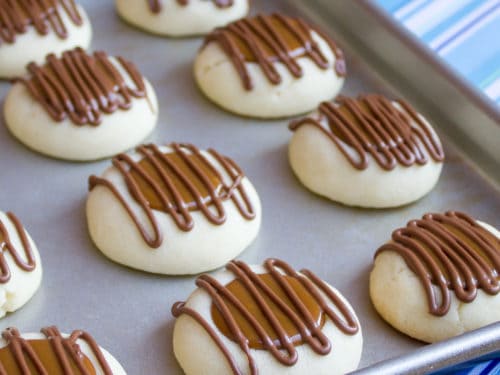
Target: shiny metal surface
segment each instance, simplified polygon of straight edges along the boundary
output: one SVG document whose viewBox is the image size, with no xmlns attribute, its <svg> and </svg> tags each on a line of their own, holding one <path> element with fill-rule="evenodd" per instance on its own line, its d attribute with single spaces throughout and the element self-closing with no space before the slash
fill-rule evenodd
<svg viewBox="0 0 500 375">
<path fill-rule="evenodd" d="M 416 375 L 431 373 L 490 354 L 500 352 L 500 322 L 462 335 L 446 341 L 426 346 L 416 350 L 411 353 L 395 358 L 386 360 L 368 367 L 351 373 L 352 374 L 363 375 L 395 374 L 400 373 Z"/>
<path fill-rule="evenodd" d="M 392 210 L 360 210 L 333 203 L 308 192 L 295 178 L 287 162 L 287 144 L 291 135 L 287 128 L 287 121 L 256 121 L 227 114 L 207 101 L 196 88 L 191 72 L 193 58 L 202 39 L 166 39 L 146 34 L 121 22 L 116 15 L 111 1 L 82 0 L 93 22 L 94 34 L 93 49 L 106 49 L 111 54 L 119 54 L 135 61 L 157 90 L 161 111 L 158 127 L 149 140 L 157 142 L 188 141 L 202 148 L 214 147 L 239 163 L 259 192 L 263 205 L 263 225 L 258 238 L 239 258 L 251 263 L 261 263 L 266 257 L 280 257 L 298 268 L 309 268 L 336 287 L 349 299 L 360 319 L 365 339 L 362 367 L 396 356 L 411 353 L 424 345 L 397 332 L 380 319 L 371 305 L 368 294 L 368 275 L 374 251 L 387 240 L 394 229 L 429 211 L 463 210 L 495 226 L 500 227 L 500 195 L 447 141 L 447 135 L 438 129 L 445 142 L 447 158 L 442 177 L 433 192 L 415 204 Z M 23 331 L 35 331 L 46 325 L 56 324 L 65 332 L 79 327 L 87 330 L 122 363 L 129 374 L 182 374 L 172 352 L 171 340 L 174 321 L 169 310 L 174 302 L 185 299 L 194 288 L 194 277 L 166 277 L 134 271 L 108 261 L 93 245 L 87 232 L 84 208 L 88 175 L 100 173 L 110 162 L 72 163 L 47 158 L 30 151 L 13 139 L 1 119 L 0 124 L 0 210 L 12 210 L 19 216 L 37 243 L 43 260 L 44 278 L 40 290 L 23 309 L 0 320 L 0 329 L 15 325 Z M 383 82 L 347 48 L 348 78 L 342 94 L 351 95 L 367 91 L 390 92 Z M 252 0 L 256 11 L 298 13 L 289 1 Z M 4 98 L 11 84 L 0 81 L 0 98 Z"/>
</svg>

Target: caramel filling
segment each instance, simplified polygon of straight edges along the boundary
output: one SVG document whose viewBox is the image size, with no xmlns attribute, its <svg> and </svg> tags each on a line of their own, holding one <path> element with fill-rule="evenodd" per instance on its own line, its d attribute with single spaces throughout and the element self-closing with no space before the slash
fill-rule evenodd
<svg viewBox="0 0 500 375">
<path fill-rule="evenodd" d="M 362 99 L 352 100 L 344 100 L 342 97 L 340 104 L 337 108 L 337 112 L 336 116 L 337 124 L 330 122 L 330 129 L 332 133 L 349 146 L 353 146 L 355 142 L 351 141 L 353 136 L 360 141 L 361 145 L 365 152 L 369 152 L 372 150 L 382 151 L 384 149 L 399 148 L 411 135 L 411 126 L 408 118 L 398 111 L 389 100 L 381 100 L 377 101 L 374 97 L 368 98 L 366 97 Z"/>
<path fill-rule="evenodd" d="M 196 285 L 203 290 L 212 301 L 210 319 L 206 319 L 184 302 L 177 302 L 172 308 L 172 313 L 176 317 L 186 314 L 200 324 L 214 341 L 228 362 L 233 374 L 238 375 L 245 373 L 258 375 L 258 366 L 252 349 L 264 349 L 284 366 L 293 366 L 300 359 L 296 346 L 307 345 L 316 355 L 323 356 L 328 355 L 335 346 L 322 330 L 327 318 L 345 335 L 354 335 L 360 330 L 355 316 L 340 296 L 315 274 L 308 270 L 295 271 L 290 265 L 278 259 L 268 259 L 264 262 L 265 274 L 258 274 L 248 265 L 240 261 L 232 261 L 225 268 L 235 276 L 235 280 L 225 285 L 207 274 L 201 275 L 196 281 Z M 248 361 L 248 370 L 241 371 L 221 333 L 238 345 Z"/>
<path fill-rule="evenodd" d="M 430 156 L 436 162 L 444 161 L 444 153 L 439 141 L 430 128 L 406 102 L 397 101 L 401 109 L 396 108 L 393 102 L 380 95 L 371 94 L 361 96 L 355 99 L 341 96 L 337 97 L 335 102 L 324 102 L 319 106 L 320 118 L 310 117 L 290 123 L 290 128 L 293 132 L 303 125 L 314 126 L 324 133 L 355 168 L 362 170 L 368 168 L 369 154 L 375 160 L 380 167 L 386 170 L 393 170 L 398 164 L 407 167 L 414 165 L 423 165 L 427 163 Z"/>
<path fill-rule="evenodd" d="M 256 20 L 247 20 L 247 23 L 242 22 L 240 28 L 246 31 L 251 30 L 257 36 L 252 42 L 259 46 L 260 51 L 265 59 L 272 62 L 280 61 L 283 56 L 278 55 L 277 52 L 284 51 L 291 58 L 295 59 L 306 55 L 307 49 L 311 48 L 310 44 L 305 45 L 303 40 L 299 36 L 300 26 L 296 20 L 292 19 L 283 19 L 271 17 L 261 19 L 261 23 Z M 257 62 L 258 58 L 255 52 L 254 45 L 249 45 L 249 43 L 236 34 L 231 34 L 231 39 L 237 46 L 239 51 L 246 62 Z M 272 47 L 279 43 L 283 47 L 281 50 Z M 274 38 L 265 35 L 274 35 Z M 274 44 L 270 43 L 274 40 Z"/>
<path fill-rule="evenodd" d="M 469 255 L 476 260 L 482 263 L 485 269 L 490 269 L 493 277 L 496 277 L 500 281 L 499 275 L 492 260 L 487 254 L 480 244 L 452 225 L 446 224 L 442 224 L 442 228 L 450 240 L 458 243 L 460 241 L 463 245 L 465 249 L 468 249 Z M 446 260 L 435 251 L 435 248 L 431 248 L 428 243 L 423 241 L 418 243 L 427 255 L 432 259 L 432 263 L 439 267 L 441 274 L 447 282 L 449 288 L 453 288 L 451 281 L 453 275 L 450 274 L 450 267 L 447 261 L 453 260 L 453 254 L 451 250 L 448 250 L 443 253 L 447 255 Z M 462 278 L 466 277 L 466 270 L 471 266 L 464 262 L 462 266 L 463 267 L 457 266 L 459 272 Z M 494 235 L 487 231 L 484 231 L 484 236 L 492 243 L 498 242 Z M 432 283 L 437 285 L 439 281 L 437 280 L 435 275 L 429 275 Z M 474 277 L 472 282 L 477 283 L 477 277 Z M 445 238 L 443 243 L 447 242 Z"/>
<path fill-rule="evenodd" d="M 187 232 L 193 229 L 195 224 L 194 218 L 190 211 L 200 211 L 209 222 L 215 225 L 223 225 L 227 219 L 227 213 L 223 203 L 230 200 L 244 219 L 249 220 L 255 219 L 255 210 L 243 185 L 244 173 L 234 161 L 219 154 L 211 148 L 204 153 L 194 145 L 171 143 L 172 152 L 164 154 L 159 147 L 151 144 L 137 147 L 137 152 L 143 156 L 139 161 L 125 154 L 121 154 L 113 159 L 113 165 L 121 174 L 130 194 L 148 218 L 154 232 L 152 236 L 135 214 L 126 199 L 113 183 L 104 178 L 93 176 L 89 178 L 89 190 L 99 185 L 106 187 L 121 203 L 135 223 L 143 238 L 150 247 L 157 248 L 163 243 L 163 234 L 153 210 L 163 211 L 171 217 L 180 230 Z"/>
<path fill-rule="evenodd" d="M 60 58 L 50 53 L 46 58 L 46 63 L 40 66 L 32 62 L 27 67 L 31 77 L 19 79 L 28 89 L 31 95 L 57 123 L 69 118 L 77 126 L 85 125 L 97 126 L 102 122 L 104 114 L 111 114 L 118 110 L 127 110 L 132 107 L 134 98 L 147 98 L 144 80 L 133 64 L 118 56 L 114 62 L 103 52 L 95 52 L 89 56 L 82 48 L 65 51 Z"/>
<path fill-rule="evenodd" d="M 61 361 L 53 347 L 54 342 L 46 339 L 40 339 L 38 340 L 26 340 L 28 346 L 34 350 L 34 358 L 40 361 L 46 374 L 55 375 L 67 375 L 62 366 Z M 0 363 L 3 368 L 5 374 L 12 375 L 41 374 L 41 373 L 29 355 L 25 351 L 24 356 L 29 372 L 22 371 L 18 364 L 11 348 L 8 346 L 0 349 Z M 76 362 L 68 355 L 66 360 L 74 375 L 81 374 L 95 375 L 96 372 L 89 358 L 79 352 L 84 367 L 84 371 L 80 370 Z"/>
<path fill-rule="evenodd" d="M 367 132 L 363 125 L 362 120 L 356 115 L 344 104 L 337 107 L 338 113 L 339 113 L 338 117 L 339 121 L 347 122 L 351 127 L 355 127 L 357 131 L 359 131 L 364 137 L 368 136 Z M 331 132 L 342 141 L 350 146 L 354 144 L 349 140 L 348 133 L 344 127 L 334 126 L 330 126 Z M 368 106 L 364 103 L 359 103 L 359 108 L 361 113 L 363 117 L 370 113 Z M 366 152 L 367 150 L 367 145 L 362 145 Z M 373 144 L 373 140 L 371 140 L 369 144 Z"/>
<path fill-rule="evenodd" d="M 202 201 L 206 206 L 212 203 L 212 194 L 220 198 L 223 185 L 218 175 L 214 171 L 213 167 L 196 155 L 191 154 L 168 153 L 157 159 L 144 158 L 138 163 L 140 168 L 132 170 L 131 175 L 138 185 L 138 187 L 146 199 L 150 208 L 157 210 L 164 210 L 167 205 L 177 210 L 174 194 L 179 194 L 185 207 L 192 211 L 199 209 L 198 201 Z M 156 190 L 155 186 L 160 187 L 161 193 Z M 161 196 L 166 197 L 166 205 Z M 170 182 L 171 186 L 167 186 L 167 181 Z M 144 173 L 138 173 L 139 169 Z M 154 180 L 154 184 L 150 183 Z"/>
<path fill-rule="evenodd" d="M 282 349 L 281 341 L 269 318 L 258 305 L 257 300 L 238 278 L 226 285 L 227 290 L 231 293 L 258 322 L 264 329 L 266 335 L 278 349 Z M 293 344 L 297 346 L 304 343 L 301 334 L 289 315 L 272 300 L 267 293 L 255 285 L 259 291 L 259 295 L 270 309 L 282 328 Z M 296 294 L 300 302 L 304 305 L 311 316 L 316 327 L 322 328 L 325 322 L 324 312 L 311 294 L 296 278 L 285 276 L 284 278 Z M 221 296 L 228 307 L 232 316 L 243 334 L 248 340 L 250 347 L 256 349 L 264 349 L 263 341 L 253 326 L 237 307 L 225 297 Z M 273 293 L 295 313 L 301 317 L 301 313 L 286 292 L 270 274 L 258 274 L 258 278 L 271 289 Z M 220 331 L 231 340 L 236 341 L 223 316 L 214 302 L 211 309 L 212 319 Z"/>
<path fill-rule="evenodd" d="M 442 316 L 448 312 L 451 304 L 451 290 L 460 301 L 467 303 L 474 301 L 480 288 L 488 295 L 497 295 L 500 291 L 500 239 L 476 223 L 474 219 L 463 213 L 450 211 L 444 214 L 427 214 L 420 220 L 414 220 L 409 223 L 406 228 L 398 229 L 393 233 L 391 242 L 384 245 L 377 250 L 376 256 L 385 251 L 394 251 L 403 257 L 408 266 L 419 278 L 426 294 L 430 312 L 435 315 Z"/>
<path fill-rule="evenodd" d="M 355 133 L 359 139 L 362 139 L 362 147 L 367 153 L 372 149 L 380 150 L 385 147 L 390 148 L 395 148 L 403 143 L 403 137 L 399 135 L 391 138 L 388 142 L 381 142 L 375 138 L 383 133 L 380 128 L 380 123 L 389 118 L 383 117 L 380 112 L 369 105 L 368 101 L 359 101 L 354 104 L 343 103 L 337 108 L 339 113 L 338 119 L 351 127 L 351 134 Z M 348 145 L 353 146 L 353 142 L 349 141 L 348 133 L 343 126 L 331 126 L 332 133 Z M 411 132 L 409 124 L 404 123 L 400 123 L 398 131 L 406 135 Z M 397 110 L 391 107 L 391 112 L 393 116 Z"/>
<path fill-rule="evenodd" d="M 326 55 L 320 46 L 313 38 L 313 32 L 321 35 L 337 59 L 334 69 L 339 77 L 345 75 L 345 64 L 342 51 L 326 36 L 319 30 L 306 24 L 300 19 L 287 17 L 280 14 L 258 15 L 254 17 L 241 19 L 221 28 L 217 28 L 205 38 L 204 46 L 212 42 L 217 42 L 232 62 L 240 77 L 245 90 L 249 91 L 253 90 L 253 80 L 247 62 L 256 63 L 262 71 L 270 83 L 277 85 L 282 82 L 282 76 L 275 63 L 281 63 L 297 79 L 304 75 L 303 67 L 297 62 L 300 57 L 309 58 L 319 69 L 326 70 L 332 68 Z"/>
</svg>

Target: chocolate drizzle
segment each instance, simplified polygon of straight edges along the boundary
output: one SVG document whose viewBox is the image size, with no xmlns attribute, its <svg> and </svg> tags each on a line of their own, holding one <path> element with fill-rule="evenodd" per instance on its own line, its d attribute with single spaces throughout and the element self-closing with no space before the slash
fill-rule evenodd
<svg viewBox="0 0 500 375">
<path fill-rule="evenodd" d="M 187 307 L 185 302 L 178 302 L 172 306 L 172 314 L 176 317 L 186 314 L 196 320 L 208 333 L 225 356 L 234 374 L 247 373 L 239 369 L 236 361 L 219 336 L 219 332 L 230 331 L 228 338 L 237 343 L 247 358 L 251 374 L 258 374 L 258 369 L 250 348 L 262 348 L 268 351 L 281 363 L 286 366 L 293 366 L 298 361 L 297 345 L 308 344 L 314 352 L 320 355 L 327 355 L 332 349 L 332 344 L 321 329 L 324 321 L 311 312 L 318 310 L 323 317 L 328 317 L 339 330 L 348 335 L 355 335 L 359 329 L 355 315 L 339 296 L 329 288 L 327 284 L 310 271 L 302 269 L 299 274 L 288 263 L 275 259 L 268 259 L 263 263 L 267 273 L 259 275 L 246 264 L 240 261 L 233 261 L 228 264 L 227 270 L 233 273 L 240 287 L 235 289 L 228 285 L 222 285 L 214 278 L 208 275 L 201 275 L 195 284 L 206 291 L 212 299 L 212 315 L 214 323 L 208 321 L 192 308 Z M 251 344 L 251 338 L 243 332 L 252 332 L 259 339 L 258 344 Z M 258 314 L 253 314 L 248 308 L 253 304 Z M 224 330 L 219 329 L 218 319 L 222 319 Z M 289 336 L 290 327 L 297 337 Z"/>
<path fill-rule="evenodd" d="M 54 375 L 95 375 L 96 371 L 91 361 L 82 351 L 77 341 L 82 340 L 88 345 L 97 360 L 101 374 L 112 375 L 112 371 L 101 350 L 93 338 L 87 333 L 83 331 L 74 331 L 68 338 L 64 338 L 56 327 L 49 327 L 41 330 L 47 339 L 40 339 L 30 340 L 24 339 L 16 328 L 7 328 L 1 335 L 7 343 L 6 347 L 0 349 L 0 375 L 25 375 L 29 374 Z"/>
<path fill-rule="evenodd" d="M 82 25 L 83 21 L 74 0 L 2 0 L 0 3 L 0 45 L 4 42 L 11 44 L 15 43 L 16 35 L 26 33 L 29 27 L 33 26 L 38 33 L 42 35 L 46 35 L 52 30 L 59 38 L 65 39 L 69 36 L 61 15 L 61 11 L 66 13 L 69 18 L 74 24 L 78 26 Z"/>
<path fill-rule="evenodd" d="M 435 162 L 442 162 L 444 158 L 444 152 L 437 137 L 409 104 L 402 100 L 397 100 L 398 108 L 391 101 L 380 95 L 370 94 L 360 96 L 356 99 L 340 96 L 336 98 L 335 102 L 323 102 L 319 108 L 319 118 L 308 117 L 290 124 L 290 129 L 294 131 L 305 125 L 315 126 L 328 136 L 347 159 L 356 169 L 363 170 L 368 167 L 368 155 L 372 156 L 381 168 L 388 170 L 394 169 L 398 163 L 406 167 L 414 165 L 425 165 L 428 161 L 428 154 Z M 327 126 L 323 125 L 326 120 Z"/>
<path fill-rule="evenodd" d="M 425 214 L 422 219 L 410 221 L 406 228 L 399 229 L 393 232 L 391 242 L 384 245 L 376 252 L 375 257 L 384 251 L 394 251 L 403 257 L 407 265 L 419 277 L 427 297 L 430 313 L 437 316 L 446 315 L 450 307 L 452 290 L 460 301 L 470 303 L 475 299 L 479 288 L 489 295 L 497 295 L 500 291 L 500 239 L 482 227 L 471 217 L 463 213 L 451 211 L 444 214 Z"/>
<path fill-rule="evenodd" d="M 9 234 L 5 225 L 0 218 L 0 283 L 5 284 L 11 279 L 11 271 L 8 265 L 5 253 L 9 254 L 19 268 L 27 272 L 30 272 L 34 270 L 36 266 L 35 258 L 25 230 L 20 222 L 14 214 L 9 212 L 7 216 L 14 226 L 22 244 L 23 249 L 16 249 L 12 243 Z M 22 250 L 25 260 L 24 260 L 20 253 Z"/>
<path fill-rule="evenodd" d="M 149 5 L 150 9 L 153 13 L 160 13 L 162 9 L 162 0 L 148 0 Z M 230 7 L 234 4 L 234 0 L 206 0 L 208 1 L 212 1 L 217 7 L 221 8 L 225 8 Z M 176 0 L 178 4 L 182 6 L 186 6 L 189 4 L 189 0 Z"/>
<path fill-rule="evenodd" d="M 103 114 L 111 114 L 118 110 L 127 110 L 131 108 L 133 98 L 147 98 L 145 83 L 142 76 L 133 64 L 120 57 L 116 58 L 117 63 L 129 77 L 123 76 L 106 53 L 99 51 L 89 56 L 81 47 L 64 53 L 60 59 L 53 54 L 48 54 L 46 65 L 40 66 L 33 62 L 28 65 L 28 70 L 31 75 L 29 79 L 19 79 L 27 88 L 35 100 L 40 103 L 55 121 L 60 122 L 68 118 L 75 124 L 80 126 L 87 124 L 96 126 L 101 123 Z M 133 87 L 127 84 L 126 77 L 133 82 Z"/>
<path fill-rule="evenodd" d="M 137 151 L 141 156 L 141 160 L 137 161 L 125 154 L 120 154 L 112 160 L 113 165 L 122 175 L 130 194 L 140 206 L 149 220 L 154 231 L 154 237 L 150 236 L 124 197 L 113 183 L 103 178 L 93 176 L 89 177 L 89 190 L 101 185 L 109 189 L 121 203 L 135 223 L 143 238 L 150 247 L 157 248 L 163 243 L 163 237 L 153 210 L 161 211 L 170 215 L 179 229 L 186 232 L 192 230 L 195 224 L 189 211 L 201 211 L 208 220 L 215 225 L 223 225 L 227 219 L 223 202 L 231 200 L 245 219 L 252 220 L 255 216 L 255 212 L 242 184 L 244 174 L 235 162 L 211 149 L 207 150 L 209 158 L 193 145 L 173 143 L 168 146 L 173 151 L 164 153 L 154 144 L 138 146 Z"/>
<path fill-rule="evenodd" d="M 272 84 L 277 85 L 283 80 L 274 63 L 284 64 L 291 74 L 296 78 L 302 77 L 304 73 L 297 60 L 302 57 L 310 58 L 320 69 L 326 70 L 330 68 L 330 63 L 318 44 L 312 37 L 312 33 L 316 32 L 328 43 L 336 58 L 335 69 L 338 76 L 346 76 L 345 61 L 342 52 L 333 41 L 318 29 L 307 24 L 300 19 L 288 17 L 280 14 L 258 15 L 252 18 L 245 18 L 234 22 L 224 27 L 216 29 L 206 37 L 204 45 L 214 42 L 219 44 L 232 61 L 240 76 L 245 89 L 249 91 L 253 89 L 253 84 L 246 63 L 257 63 Z"/>
</svg>

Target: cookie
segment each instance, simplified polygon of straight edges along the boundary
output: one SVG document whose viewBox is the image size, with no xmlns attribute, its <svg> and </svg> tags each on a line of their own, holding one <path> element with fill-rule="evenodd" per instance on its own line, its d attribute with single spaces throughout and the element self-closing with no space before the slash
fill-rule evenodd
<svg viewBox="0 0 500 375">
<path fill-rule="evenodd" d="M 124 265 L 149 272 L 174 275 L 185 274 L 194 274 L 221 267 L 242 252 L 257 236 L 261 220 L 260 200 L 252 184 L 235 162 L 212 149 L 202 151 L 193 145 L 173 143 L 167 146 L 146 145 L 138 147 L 133 155 L 122 154 L 113 159 L 112 165 L 101 177 L 91 176 L 89 180 L 90 190 L 86 207 L 89 232 L 96 246 L 109 258 Z"/>
<path fill-rule="evenodd" d="M 194 72 L 196 81 L 200 89 L 208 98 L 221 107 L 229 111 L 240 115 L 259 118 L 277 118 L 291 116 L 313 110 L 322 101 L 332 99 L 341 89 L 346 71 L 343 53 L 332 40 L 318 29 L 299 19 L 279 14 L 271 14 L 242 19 L 215 30 L 207 36 L 195 60 Z"/>
<path fill-rule="evenodd" d="M 25 74 L 27 64 L 32 61 L 41 64 L 49 53 L 59 54 L 63 51 L 77 47 L 87 49 L 90 44 L 92 31 L 90 22 L 83 8 L 75 3 L 74 0 L 17 0 L 13 1 L 5 0 L 0 2 L 0 78 L 11 78 Z"/>
<path fill-rule="evenodd" d="M 79 330 L 74 331 L 69 335 L 61 333 L 57 327 L 42 328 L 41 333 L 30 333 L 22 334 L 15 328 L 8 328 L 3 331 L 0 340 L 0 373 L 11 375 L 22 374 L 45 374 L 56 375 L 71 374 L 94 375 L 126 375 L 125 371 L 115 358 L 99 346 L 95 340 L 89 333 Z"/>
<path fill-rule="evenodd" d="M 476 220 L 465 213 L 451 211 L 444 214 L 425 214 L 422 219 L 410 221 L 406 227 L 394 231 L 391 240 L 377 250 L 374 264 L 370 277 L 370 295 L 375 308 L 384 319 L 396 329 L 414 338 L 427 342 L 440 341 L 495 322 L 500 321 L 500 231 Z"/>
<path fill-rule="evenodd" d="M 267 259 L 262 266 L 250 266 L 240 261 L 234 261 L 228 264 L 225 270 L 212 275 L 201 275 L 196 282 L 197 288 L 185 302 L 177 302 L 172 309 L 173 315 L 177 318 L 174 329 L 173 344 L 175 356 L 186 374 L 291 374 L 342 374 L 357 369 L 362 349 L 362 337 L 360 324 L 351 306 L 339 292 L 309 270 L 295 271 L 289 264 L 277 259 Z"/>
<path fill-rule="evenodd" d="M 150 134 L 155 127 L 158 115 L 158 105 L 155 93 L 149 82 L 140 74 L 135 65 L 121 57 L 111 57 L 101 51 L 89 54 L 80 48 L 62 53 L 61 57 L 49 54 L 43 66 L 32 63 L 28 64 L 29 75 L 17 81 L 7 95 L 4 110 L 5 122 L 11 133 L 21 142 L 30 148 L 43 154 L 58 158 L 79 161 L 94 160 L 111 156 L 136 146 Z"/>
<path fill-rule="evenodd" d="M 9 312 L 14 312 L 28 302 L 40 286 L 42 275 L 42 267 L 38 250 L 33 241 L 17 217 L 12 213 L 4 213 L 0 211 L 0 318 Z"/>
<path fill-rule="evenodd" d="M 383 208 L 400 206 L 416 201 L 428 193 L 438 181 L 444 160 L 444 153 L 439 138 L 428 121 L 403 100 L 391 100 L 380 95 L 370 94 L 352 98 L 341 96 L 334 101 L 321 103 L 317 112 L 303 119 L 290 123 L 290 129 L 294 132 L 289 145 L 289 162 L 298 179 L 310 190 L 322 196 L 347 205 L 374 208 Z"/>
<path fill-rule="evenodd" d="M 206 34 L 216 27 L 223 26 L 233 21 L 246 16 L 249 10 L 249 0 L 116 0 L 116 6 L 118 14 L 126 21 L 135 26 L 151 33 L 176 37 Z"/>
</svg>

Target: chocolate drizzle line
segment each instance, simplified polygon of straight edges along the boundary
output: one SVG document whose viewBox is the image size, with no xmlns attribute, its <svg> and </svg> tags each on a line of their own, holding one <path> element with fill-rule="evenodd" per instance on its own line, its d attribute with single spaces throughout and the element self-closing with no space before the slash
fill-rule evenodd
<svg viewBox="0 0 500 375">
<path fill-rule="evenodd" d="M 163 243 L 163 237 L 156 218 L 153 209 L 165 212 L 171 216 L 179 229 L 186 232 L 192 230 L 195 224 L 189 211 L 200 210 L 213 225 L 223 225 L 227 219 L 223 204 L 224 201 L 231 200 L 245 219 L 252 220 L 255 216 L 255 211 L 242 184 L 244 174 L 234 161 L 221 155 L 212 149 L 207 150 L 208 154 L 215 159 L 215 162 L 209 159 L 194 145 L 173 143 L 167 146 L 172 149 L 172 153 L 164 153 L 154 144 L 139 146 L 136 150 L 142 157 L 141 161 L 136 162 L 129 155 L 121 154 L 113 159 L 112 164 L 122 175 L 130 194 L 141 207 L 149 220 L 154 232 L 154 237 L 150 236 L 126 200 L 113 183 L 103 178 L 93 176 L 89 177 L 89 190 L 101 185 L 109 189 L 121 203 L 135 223 L 146 243 L 153 248 L 157 248 Z M 221 169 L 229 176 L 230 183 L 225 183 Z M 159 207 L 153 207 L 152 202 L 147 195 L 154 197 Z M 186 198 L 186 192 L 193 198 L 189 202 Z M 145 168 L 144 161 L 148 162 L 150 168 Z M 215 187 L 213 180 L 220 182 Z M 205 198 L 202 189 L 207 192 Z"/>
<path fill-rule="evenodd" d="M 360 96 L 356 99 L 340 96 L 336 98 L 335 102 L 323 102 L 319 108 L 319 118 L 308 117 L 290 124 L 290 129 L 294 131 L 305 125 L 310 125 L 319 129 L 328 136 L 355 169 L 363 170 L 368 167 L 368 155 L 372 156 L 380 167 L 386 170 L 393 170 L 398 163 L 406 167 L 414 165 L 425 165 L 428 161 L 428 154 L 436 162 L 444 161 L 444 152 L 437 137 L 409 104 L 402 100 L 395 101 L 402 107 L 397 109 L 391 101 L 380 95 L 370 94 Z M 321 123 L 326 120 L 328 128 Z"/>
<path fill-rule="evenodd" d="M 162 9 L 162 0 L 148 0 L 150 9 L 153 13 L 160 13 Z M 221 8 L 225 8 L 233 6 L 234 0 L 209 0 L 212 1 L 217 7 Z M 189 4 L 189 0 L 176 0 L 178 4 L 179 4 L 183 6 L 187 6 Z"/>
<path fill-rule="evenodd" d="M 324 70 L 329 69 L 329 62 L 312 36 L 312 32 L 316 32 L 328 43 L 336 58 L 335 70 L 338 76 L 345 76 L 346 72 L 343 53 L 332 40 L 318 29 L 307 24 L 300 19 L 288 17 L 280 14 L 271 15 L 258 15 L 252 18 L 245 18 L 231 23 L 225 27 L 216 29 L 205 38 L 204 46 L 211 42 L 217 42 L 232 61 L 240 76 L 245 89 L 250 92 L 253 88 L 253 83 L 246 65 L 247 62 L 256 62 L 272 84 L 277 85 L 281 83 L 282 79 L 274 63 L 278 62 L 284 65 L 296 79 L 302 77 L 304 73 L 297 61 L 300 57 L 307 56 L 320 68 Z"/>
<path fill-rule="evenodd" d="M 298 361 L 298 354 L 293 342 L 276 316 L 276 312 L 266 301 L 266 296 L 294 324 L 301 337 L 301 342 L 308 344 L 318 355 L 327 355 L 332 349 L 332 344 L 314 320 L 310 313 L 290 283 L 289 278 L 297 279 L 318 304 L 323 312 L 328 316 L 339 330 L 348 335 L 353 335 L 358 332 L 359 328 L 355 315 L 336 293 L 331 290 L 326 283 L 308 270 L 301 270 L 299 274 L 289 264 L 277 259 L 267 259 L 264 263 L 265 268 L 289 299 L 294 307 L 288 305 L 246 264 L 240 261 L 232 261 L 226 267 L 252 296 L 255 302 L 276 334 L 279 338 L 278 344 L 273 340 L 263 326 L 263 322 L 256 320 L 240 302 L 237 295 L 233 295 L 226 286 L 221 284 L 214 278 L 208 275 L 202 275 L 197 279 L 196 284 L 199 288 L 203 288 L 211 297 L 213 305 L 222 316 L 231 333 L 230 339 L 236 342 L 247 357 L 251 374 L 258 374 L 257 364 L 250 350 L 249 339 L 243 333 L 239 323 L 229 309 L 230 305 L 237 309 L 245 319 L 243 324 L 249 324 L 258 334 L 265 350 L 269 351 L 279 362 L 286 366 L 293 366 Z M 219 332 L 213 325 L 194 310 L 186 306 L 186 302 L 178 302 L 172 306 L 172 313 L 175 318 L 185 314 L 196 320 L 208 333 L 225 356 L 234 374 L 240 375 L 247 372 L 238 368 L 237 363 L 221 339 Z M 327 300 L 322 296 L 321 292 L 327 295 Z"/>
<path fill-rule="evenodd" d="M 83 353 L 76 341 L 83 340 L 90 348 L 94 356 L 97 360 L 101 371 L 106 375 L 112 375 L 112 371 L 101 350 L 93 338 L 88 333 L 78 330 L 73 332 L 68 338 L 64 338 L 55 326 L 42 329 L 41 332 L 45 335 L 46 339 L 36 340 L 30 340 L 24 339 L 16 328 L 8 328 L 2 333 L 2 337 L 7 341 L 7 346 L 0 351 L 9 351 L 7 359 L 11 363 L 0 361 L 0 375 L 15 375 L 6 371 L 6 366 L 17 369 L 19 374 L 32 374 L 30 368 L 36 371 L 36 374 L 47 375 L 58 375 L 49 369 L 59 368 L 63 371 L 57 373 L 68 375 L 74 375 L 78 374 L 87 375 L 93 375 L 96 373 L 94 368 L 88 357 Z M 57 359 L 58 366 L 51 362 Z M 45 340 L 44 346 L 39 345 Z"/>
<path fill-rule="evenodd" d="M 46 65 L 40 66 L 33 62 L 28 65 L 28 70 L 31 74 L 30 79 L 19 79 L 28 89 L 35 100 L 40 103 L 55 121 L 60 122 L 68 118 L 75 124 L 80 126 L 87 124 L 95 126 L 101 124 L 103 114 L 111 114 L 118 110 L 127 110 L 131 108 L 133 98 L 146 98 L 147 94 L 143 78 L 134 65 L 121 57 L 115 59 L 127 74 L 133 83 L 133 88 L 127 84 L 124 77 L 113 63 L 106 53 L 99 51 L 89 56 L 81 47 L 73 50 L 64 52 L 60 59 L 53 54 L 48 54 Z"/>
<path fill-rule="evenodd" d="M 5 284 L 11 279 L 11 272 L 9 268 L 5 256 L 5 252 L 9 253 L 17 266 L 21 269 L 27 272 L 30 272 L 34 270 L 36 266 L 35 258 L 29 241 L 26 233 L 21 223 L 15 215 L 9 212 L 7 216 L 15 227 L 22 244 L 25 260 L 23 260 L 20 254 L 20 249 L 16 249 L 12 243 L 5 224 L 0 219 L 0 283 Z"/>
<path fill-rule="evenodd" d="M 471 217 L 461 212 L 450 211 L 443 214 L 425 214 L 422 219 L 410 221 L 406 227 L 392 232 L 392 242 L 386 244 L 377 250 L 375 257 L 384 251 L 394 251 L 403 257 L 407 265 L 419 277 L 427 297 L 430 313 L 437 316 L 446 315 L 450 307 L 451 290 L 461 302 L 470 303 L 475 299 L 479 288 L 489 295 L 497 295 L 500 291 L 500 239 L 482 227 Z"/>
<path fill-rule="evenodd" d="M 61 11 L 65 12 L 73 23 L 78 26 L 82 25 L 83 21 L 74 0 L 2 0 L 0 3 L 0 46 L 3 41 L 9 44 L 15 43 L 16 35 L 28 32 L 28 27 L 33 26 L 39 34 L 46 35 L 52 30 L 60 38 L 65 40 L 68 36 L 68 32 L 61 16 Z"/>
</svg>

